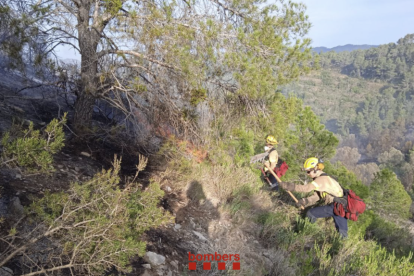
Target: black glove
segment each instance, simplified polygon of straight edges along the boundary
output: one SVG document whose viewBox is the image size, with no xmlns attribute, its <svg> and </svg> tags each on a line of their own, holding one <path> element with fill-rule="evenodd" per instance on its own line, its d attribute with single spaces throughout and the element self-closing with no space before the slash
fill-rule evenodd
<svg viewBox="0 0 414 276">
<path fill-rule="evenodd" d="M 285 190 L 290 191 L 294 191 L 295 185 L 296 184 L 283 182 L 279 184 L 280 187 Z"/>
<path fill-rule="evenodd" d="M 342 197 L 334 197 L 333 201 L 343 205 L 344 209 L 348 208 L 347 207 L 347 203 L 348 205 L 347 199 Z"/>
</svg>

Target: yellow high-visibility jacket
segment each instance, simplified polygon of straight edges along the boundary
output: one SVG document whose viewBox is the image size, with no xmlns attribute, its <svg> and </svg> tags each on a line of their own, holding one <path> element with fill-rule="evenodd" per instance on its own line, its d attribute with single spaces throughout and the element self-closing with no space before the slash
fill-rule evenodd
<svg viewBox="0 0 414 276">
<path fill-rule="evenodd" d="M 268 157 L 264 163 L 265 165 L 270 166 L 270 167 L 273 171 L 276 166 L 278 161 L 278 153 L 276 149 L 272 148 L 271 150 L 270 148 L 270 152 L 268 156 Z M 264 168 L 265 172 L 266 171 L 268 170 L 266 166 Z"/>
</svg>

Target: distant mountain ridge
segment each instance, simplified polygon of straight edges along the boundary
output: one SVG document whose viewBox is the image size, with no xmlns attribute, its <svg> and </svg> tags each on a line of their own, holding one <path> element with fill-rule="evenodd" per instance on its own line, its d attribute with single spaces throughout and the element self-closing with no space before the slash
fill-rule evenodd
<svg viewBox="0 0 414 276">
<path fill-rule="evenodd" d="M 334 48 L 320 47 L 316 47 L 312 48 L 312 51 L 319 53 L 327 52 L 332 51 L 338 52 L 349 51 L 360 50 L 364 50 L 375 47 L 377 47 L 380 45 L 365 45 L 367 44 L 361 45 L 357 45 L 347 44 L 347 45 L 332 47 Z"/>
</svg>

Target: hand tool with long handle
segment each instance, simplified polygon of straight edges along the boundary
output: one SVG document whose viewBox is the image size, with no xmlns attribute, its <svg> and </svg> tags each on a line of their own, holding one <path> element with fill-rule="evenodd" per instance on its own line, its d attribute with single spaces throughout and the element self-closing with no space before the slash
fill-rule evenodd
<svg viewBox="0 0 414 276">
<path fill-rule="evenodd" d="M 270 167 L 269 165 L 265 164 L 265 166 L 273 175 L 279 183 L 283 183 L 282 182 L 278 176 L 276 174 Z M 298 202 L 298 201 L 294 195 L 289 191 L 287 191 L 289 194 L 293 199 L 297 204 Z M 301 209 L 304 210 L 304 206 L 301 205 Z"/>
<path fill-rule="evenodd" d="M 269 154 L 269 152 L 265 152 L 265 153 L 258 154 L 254 156 L 253 155 L 250 159 L 250 163 L 254 163 L 263 161 Z"/>
</svg>

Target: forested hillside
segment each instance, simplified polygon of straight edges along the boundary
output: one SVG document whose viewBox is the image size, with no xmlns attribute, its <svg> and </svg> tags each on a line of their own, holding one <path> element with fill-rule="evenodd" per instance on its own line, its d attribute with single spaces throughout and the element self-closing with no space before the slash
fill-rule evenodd
<svg viewBox="0 0 414 276">
<path fill-rule="evenodd" d="M 341 141 L 335 160 L 340 160 L 350 169 L 356 172 L 359 177 L 368 185 L 372 179 L 374 174 L 381 168 L 388 167 L 395 171 L 407 190 L 411 193 L 414 179 L 413 158 L 414 124 L 414 46 L 413 35 L 409 34 L 397 42 L 379 46 L 371 49 L 337 53 L 333 52 L 324 53 L 320 55 L 320 62 L 321 70 L 303 78 L 299 81 L 286 87 L 284 92 L 295 94 L 304 101 L 305 105 L 310 105 L 330 130 L 337 134 Z"/>
<path fill-rule="evenodd" d="M 312 55 L 308 33 L 311 24 L 303 4 L 281 1 L 164 1 L 141 2 L 117 0 L 58 0 L 44 1 L 0 0 L 0 50 L 1 54 L 0 99 L 0 128 L 1 144 L 0 167 L 0 275 L 169 275 L 395 275 L 408 276 L 414 273 L 413 236 L 409 173 L 414 159 L 408 133 L 412 123 L 411 108 L 413 58 L 412 35 L 397 43 L 363 51 Z M 277 151 L 290 167 L 281 181 L 303 185 L 310 180 L 303 168 L 304 160 L 314 156 L 324 160 L 325 171 L 345 187 L 354 190 L 367 204 L 367 209 L 356 221 L 349 221 L 349 237 L 339 236 L 331 218 L 310 222 L 304 210 L 298 209 L 290 194 L 282 189 L 272 190 L 261 175 L 262 164 L 250 164 L 250 157 L 262 152 L 268 133 L 278 140 Z M 70 45 L 80 53 L 81 64 L 65 64 L 56 58 L 54 50 L 60 44 Z M 221 254 L 224 267 L 216 260 L 206 267 L 197 256 Z M 361 155 L 371 163 L 358 164 Z M 294 196 L 300 199 L 309 195 L 295 192 Z M 392 68 L 387 60 L 401 64 Z"/>
<path fill-rule="evenodd" d="M 312 51 L 319 53 L 330 52 L 330 51 L 339 52 L 347 51 L 362 50 L 368 49 L 374 47 L 378 47 L 375 45 L 357 45 L 347 44 L 347 45 L 332 47 L 334 48 L 320 47 L 314 47 L 313 46 Z"/>
</svg>

